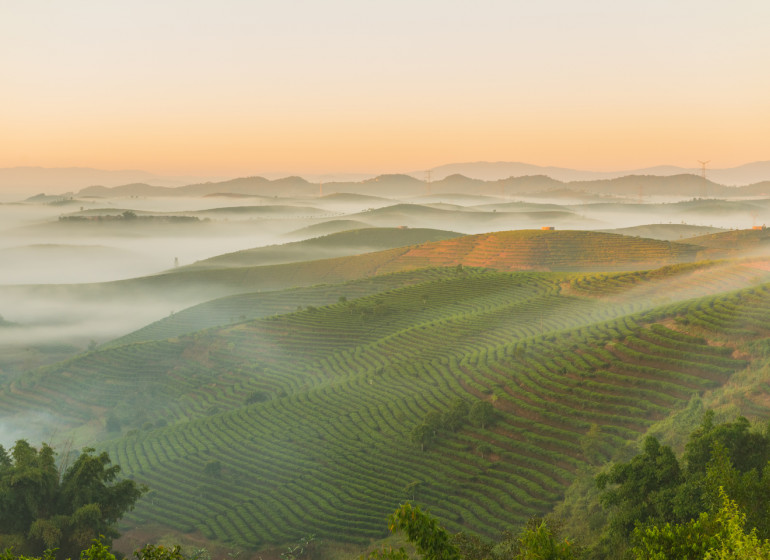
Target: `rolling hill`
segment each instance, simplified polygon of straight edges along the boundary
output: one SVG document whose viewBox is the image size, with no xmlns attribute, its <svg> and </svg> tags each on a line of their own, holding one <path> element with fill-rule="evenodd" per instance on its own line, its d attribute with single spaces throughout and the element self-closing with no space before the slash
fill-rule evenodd
<svg viewBox="0 0 770 560">
<path fill-rule="evenodd" d="M 739 230 L 720 232 L 694 237 L 687 241 L 712 249 L 716 249 L 726 251 L 731 253 L 740 252 L 747 252 L 758 250 L 767 249 L 770 241 L 770 229 L 763 228 L 759 229 Z"/>
<path fill-rule="evenodd" d="M 292 312 L 301 307 L 329 305 L 345 299 L 352 299 L 397 288 L 424 282 L 443 275 L 453 275 L 454 271 L 447 269 L 420 269 L 371 277 L 334 284 L 324 284 L 302 288 L 232 295 L 205 302 L 183 310 L 110 342 L 104 346 L 117 346 L 130 343 L 170 338 L 213 327 L 222 326 L 262 317 Z"/>
<path fill-rule="evenodd" d="M 453 236 L 445 239 L 352 256 L 265 266 L 248 266 L 280 248 L 267 248 L 210 259 L 205 268 L 187 267 L 140 279 L 83 286 L 24 287 L 56 296 L 100 299 L 184 296 L 201 303 L 73 358 L 26 372 L 0 385 L 0 419 L 7 428 L 29 426 L 28 410 L 44 410 L 60 435 L 106 450 L 129 476 L 153 489 L 127 519 L 122 529 L 158 527 L 163 531 L 250 549 L 285 544 L 312 533 L 327 541 L 367 544 L 386 535 L 386 515 L 407 498 L 429 508 L 449 530 L 492 536 L 552 509 L 580 470 L 608 458 L 697 395 L 726 386 L 736 373 L 765 359 L 763 341 L 770 333 L 770 265 L 766 258 L 695 262 L 707 250 L 716 255 L 757 233 L 725 232 L 686 244 L 589 231 L 508 231 L 468 236 L 406 229 L 388 231 L 391 240 L 413 240 L 410 236 Z M 325 249 L 389 242 L 380 230 L 357 230 L 297 243 L 297 258 Z M 766 414 L 770 404 L 757 392 L 738 401 L 751 413 Z"/>
<path fill-rule="evenodd" d="M 322 236 L 349 230 L 360 229 L 371 227 L 371 225 L 359 220 L 329 220 L 286 233 L 284 237 L 288 239 L 305 239 Z"/>
<path fill-rule="evenodd" d="M 685 239 L 689 242 L 695 237 L 714 233 L 718 233 L 721 229 L 708 226 L 699 226 L 684 224 L 664 224 L 651 224 L 613 229 L 609 230 L 598 230 L 608 233 L 614 233 L 623 235 L 644 237 L 645 238 L 672 241 Z"/>
<path fill-rule="evenodd" d="M 302 241 L 235 252 L 197 262 L 184 268 L 188 269 L 241 267 L 307 261 L 359 254 L 457 237 L 462 235 L 454 232 L 417 228 L 364 228 L 335 233 Z"/>
<path fill-rule="evenodd" d="M 62 300 L 90 302 L 102 300 L 118 303 L 163 302 L 163 306 L 186 307 L 217 298 L 240 293 L 311 286 L 324 283 L 336 283 L 388 273 L 438 266 L 473 266 L 508 271 L 518 270 L 569 271 L 594 270 L 633 270 L 694 261 L 703 247 L 597 232 L 525 230 L 474 235 L 357 255 L 302 262 L 261 266 L 241 266 L 233 268 L 177 268 L 164 273 L 127 280 L 89 284 L 4 286 L 6 297 L 25 298 L 39 306 Z"/>
<path fill-rule="evenodd" d="M 740 343 L 767 336 L 770 289 L 768 285 L 655 307 L 648 299 L 631 297 L 643 285 L 682 280 L 698 283 L 703 271 L 720 272 L 718 264 L 673 266 L 659 271 L 594 275 L 488 271 L 466 267 L 425 272 L 417 283 L 357 298 L 159 340 L 111 346 L 22 376 L 0 393 L 0 404 L 7 414 L 37 407 L 60 417 L 60 429 L 79 426 L 94 436 L 110 414 L 124 427 L 100 444 L 134 479 L 149 484 L 153 491 L 127 519 L 130 525 L 151 523 L 250 548 L 287 542 L 313 532 L 323 539 L 362 543 L 385 535 L 385 515 L 407 497 L 429 508 L 450 529 L 490 535 L 552 508 L 579 468 L 591 461 L 585 454 L 587 433 L 596 424 L 599 436 L 591 445 L 603 458 L 699 393 L 722 385 L 754 358 Z M 417 441 L 414 429 L 434 417 L 454 418 L 460 419 Z M 480 403 L 490 404 L 492 415 L 480 423 L 451 411 Z M 211 476 L 210 464 L 218 465 L 219 476 Z"/>
<path fill-rule="evenodd" d="M 647 268 L 695 260 L 701 248 L 697 246 L 587 231 L 564 231 L 518 230 L 466 236 L 441 242 L 427 244 L 409 249 L 389 266 L 403 266 L 404 262 L 414 267 L 429 266 L 450 266 L 458 263 L 467 266 L 479 266 L 502 270 L 623 270 Z M 390 270 L 384 266 L 380 270 Z"/>
<path fill-rule="evenodd" d="M 477 208 L 437 207 L 433 205 L 397 204 L 376 209 L 352 215 L 352 219 L 358 219 L 381 226 L 433 227 L 441 229 L 440 224 L 451 223 L 454 230 L 465 232 L 471 232 L 538 227 L 545 225 L 557 225 L 561 227 L 593 227 L 597 223 L 582 217 L 566 209 L 540 211 L 536 210 L 524 211 L 498 211 L 494 208 L 484 211 Z"/>
</svg>

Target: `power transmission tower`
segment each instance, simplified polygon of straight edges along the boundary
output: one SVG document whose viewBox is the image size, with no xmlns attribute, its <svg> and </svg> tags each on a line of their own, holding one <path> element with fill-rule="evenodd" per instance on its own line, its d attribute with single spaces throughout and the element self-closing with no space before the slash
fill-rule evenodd
<svg viewBox="0 0 770 560">
<path fill-rule="evenodd" d="M 707 198 L 707 194 L 706 171 L 706 166 L 710 161 L 711 160 L 704 161 L 698 160 L 701 165 L 701 175 L 704 180 L 703 187 L 703 198 Z"/>
<path fill-rule="evenodd" d="M 706 166 L 710 161 L 711 160 L 703 161 L 699 160 L 697 161 L 701 164 L 701 168 L 702 172 L 701 174 L 703 179 L 706 179 Z"/>
<path fill-rule="evenodd" d="M 426 170 L 425 173 L 425 179 L 427 194 L 427 196 L 430 196 L 431 194 L 432 170 Z"/>
</svg>

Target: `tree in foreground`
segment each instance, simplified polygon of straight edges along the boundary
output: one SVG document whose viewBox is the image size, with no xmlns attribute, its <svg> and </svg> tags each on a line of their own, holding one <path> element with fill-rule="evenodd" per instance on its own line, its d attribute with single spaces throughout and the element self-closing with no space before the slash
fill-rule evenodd
<svg viewBox="0 0 770 560">
<path fill-rule="evenodd" d="M 603 491 L 599 498 L 611 517 L 594 547 L 595 557 L 618 558 L 732 558 L 730 550 L 740 548 L 741 544 L 726 548 L 723 533 L 728 513 L 733 510 L 739 513 L 740 523 L 749 529 L 744 541 L 761 551 L 766 539 L 770 538 L 770 443 L 770 428 L 754 429 L 744 417 L 724 424 L 715 424 L 713 412 L 708 411 L 699 427 L 691 433 L 680 462 L 670 447 L 663 446 L 653 437 L 646 437 L 641 453 L 627 463 L 617 463 L 596 478 L 597 487 Z"/>
<path fill-rule="evenodd" d="M 407 539 L 416 549 L 423 560 L 460 560 L 460 556 L 456 547 L 450 542 L 451 536 L 444 528 L 439 525 L 436 519 L 407 502 L 395 511 L 389 518 L 389 530 L 394 533 L 400 531 L 404 533 Z M 373 552 L 368 556 L 368 560 L 409 560 L 406 552 L 403 548 L 396 550 L 380 550 Z"/>
<path fill-rule="evenodd" d="M 126 511 L 132 509 L 135 503 L 146 490 L 131 480 L 118 480 L 120 466 L 112 465 L 107 453 L 96 454 L 94 449 L 86 448 L 76 461 L 62 472 L 56 465 L 54 449 L 44 443 L 38 451 L 25 440 L 18 440 L 9 453 L 0 445 L 0 549 L 12 548 L 18 553 L 28 555 L 40 555 L 49 549 L 57 549 L 56 558 L 77 558 L 82 550 L 87 549 L 94 539 L 100 538 L 107 548 L 118 534 L 116 524 Z"/>
<path fill-rule="evenodd" d="M 391 532 L 403 532 L 408 540 L 414 547 L 422 560 L 572 560 L 579 557 L 580 552 L 566 539 L 560 540 L 556 531 L 547 521 L 540 519 L 532 519 L 518 536 L 508 534 L 498 543 L 485 543 L 477 537 L 463 533 L 451 535 L 430 515 L 421 511 L 421 509 L 406 502 L 389 517 L 389 528 Z M 411 558 L 404 548 L 376 550 L 368 555 L 366 560 L 407 560 Z"/>
<path fill-rule="evenodd" d="M 134 558 L 137 560 L 189 560 L 196 557 L 188 557 L 183 554 L 179 546 L 167 547 L 148 544 L 142 548 L 134 551 Z M 98 539 L 94 539 L 90 547 L 82 551 L 79 556 L 70 560 L 105 560 L 117 560 L 117 557 L 112 552 L 108 546 L 103 543 Z M 42 556 L 36 557 L 26 556 L 22 554 L 16 554 L 10 550 L 6 550 L 0 553 L 0 560 L 55 560 L 55 551 L 50 549 L 44 552 Z"/>
<path fill-rule="evenodd" d="M 664 560 L 668 558 L 676 558 L 687 560 L 770 560 L 770 541 L 758 538 L 756 528 L 746 532 L 746 516 L 732 499 L 720 488 L 722 507 L 715 513 L 702 513 L 698 519 L 681 524 L 673 524 L 667 523 L 663 526 L 637 527 L 632 536 L 634 544 L 632 551 L 634 560 Z"/>
</svg>

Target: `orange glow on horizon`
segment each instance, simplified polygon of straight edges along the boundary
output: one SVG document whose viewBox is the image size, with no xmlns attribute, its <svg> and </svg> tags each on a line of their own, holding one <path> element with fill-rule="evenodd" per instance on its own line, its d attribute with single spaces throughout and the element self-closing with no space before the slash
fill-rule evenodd
<svg viewBox="0 0 770 560">
<path fill-rule="evenodd" d="M 763 24 L 770 15 L 770 2 L 749 0 L 734 8 L 706 5 L 696 13 L 675 3 L 656 5 L 613 3 L 591 10 L 567 0 L 544 4 L 499 3 L 488 10 L 434 1 L 359 5 L 353 12 L 342 0 L 307 5 L 299 12 L 280 2 L 260 11 L 258 3 L 228 3 L 228 10 L 208 3 L 138 3 L 131 8 L 74 0 L 43 12 L 21 2 L 0 23 L 0 52 L 15 53 L 4 60 L 3 104 L 0 108 L 0 167 L 26 166 L 140 169 L 163 174 L 237 175 L 267 173 L 398 173 L 469 161 L 515 161 L 538 165 L 609 171 L 662 165 L 695 166 L 698 159 L 708 159 L 721 168 L 770 158 L 766 132 L 770 127 L 770 75 L 761 71 L 770 53 L 770 38 Z"/>
</svg>

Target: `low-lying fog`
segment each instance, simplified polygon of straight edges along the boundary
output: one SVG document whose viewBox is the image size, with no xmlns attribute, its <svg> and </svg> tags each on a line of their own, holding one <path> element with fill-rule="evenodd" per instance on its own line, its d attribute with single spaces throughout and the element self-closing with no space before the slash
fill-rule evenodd
<svg viewBox="0 0 770 560">
<path fill-rule="evenodd" d="M 97 291 L 79 290 L 77 298 L 65 291 L 30 289 L 35 284 L 87 284 L 151 275 L 222 254 L 317 236 L 329 222 L 328 231 L 338 231 L 335 225 L 428 227 L 470 234 L 509 229 L 524 229 L 554 226 L 558 229 L 586 229 L 607 230 L 662 223 L 745 229 L 770 222 L 770 201 L 761 199 L 736 201 L 708 200 L 672 201 L 666 204 L 629 200 L 550 196 L 522 198 L 488 195 L 425 195 L 403 200 L 353 194 L 330 194 L 312 199 L 244 196 L 211 196 L 199 198 L 159 198 L 73 199 L 52 197 L 0 202 L 0 350 L 16 345 L 61 344 L 83 349 L 90 344 L 105 342 L 202 300 L 183 294 L 175 300 L 147 293 L 116 296 L 114 292 L 106 301 Z M 680 231 L 669 239 L 678 240 L 688 233 Z M 705 232 L 694 227 L 691 235 L 700 235 Z"/>
</svg>

